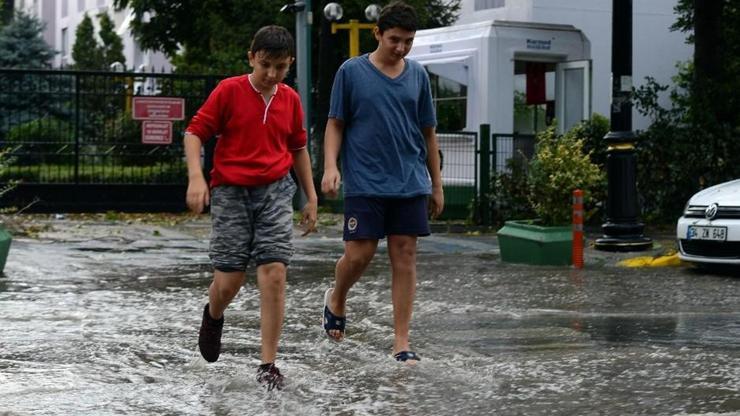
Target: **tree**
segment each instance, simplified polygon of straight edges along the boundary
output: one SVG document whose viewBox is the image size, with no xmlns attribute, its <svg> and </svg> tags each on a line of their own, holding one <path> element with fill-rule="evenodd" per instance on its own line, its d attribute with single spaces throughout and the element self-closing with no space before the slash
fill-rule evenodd
<svg viewBox="0 0 740 416">
<path fill-rule="evenodd" d="M 5 73 L 0 75 L 0 114 L 3 121 L 0 125 L 0 143 L 4 142 L 5 134 L 16 125 L 47 115 L 59 115 L 65 111 L 58 104 L 46 91 L 54 90 L 62 92 L 65 88 L 65 80 L 59 77 L 52 79 L 40 77 L 36 74 L 23 71 L 14 73 Z M 35 17 L 18 11 L 9 24 L 0 29 L 0 68 L 12 68 L 33 69 L 50 67 L 50 62 L 56 52 L 44 42 L 42 36 L 44 24 Z"/>
<path fill-rule="evenodd" d="M 123 45 L 121 37 L 115 32 L 115 25 L 107 13 L 108 12 L 101 12 L 98 16 L 100 24 L 99 36 L 102 42 L 101 48 L 101 52 L 103 59 L 103 65 L 105 69 L 109 69 L 111 64 L 115 62 L 119 62 L 125 65 L 126 61 L 123 52 Z"/>
<path fill-rule="evenodd" d="M 428 12 L 429 17 L 426 26 L 430 27 L 440 27 L 452 25 L 457 19 L 461 4 L 461 0 L 437 0 L 435 1 L 421 2 L 421 4 L 426 3 L 426 7 Z"/>
<path fill-rule="evenodd" d="M 44 24 L 35 17 L 19 11 L 9 24 L 0 29 L 0 67 L 7 68 L 42 68 L 50 66 L 50 62 L 56 52 L 46 44 L 42 37 Z"/>
<path fill-rule="evenodd" d="M 634 91 L 633 98 L 637 109 L 652 120 L 651 126 L 642 132 L 638 152 L 638 187 L 649 192 L 642 203 L 645 219 L 666 222 L 675 220 L 686 200 L 699 189 L 731 179 L 740 178 L 740 95 L 733 93 L 740 88 L 740 0 L 679 0 L 675 8 L 678 18 L 672 29 L 687 33 L 687 43 L 694 45 L 694 59 L 680 66 L 672 87 L 660 85 L 648 77 L 646 84 Z M 672 104 L 668 109 L 658 106 L 658 96 L 669 90 Z"/>
<path fill-rule="evenodd" d="M 0 27 L 1 27 L 7 24 L 12 20 L 13 14 L 13 2 L 8 0 L 0 0 Z"/>
<path fill-rule="evenodd" d="M 103 69 L 104 65 L 103 57 L 103 53 L 95 38 L 94 28 L 92 20 L 86 13 L 83 19 L 76 29 L 75 34 L 75 41 L 72 50 L 72 57 L 74 61 L 74 68 L 82 70 L 98 70 Z"/>
<path fill-rule="evenodd" d="M 739 120 L 738 113 L 740 101 L 733 93 L 740 85 L 740 47 L 738 43 L 740 39 L 740 0 L 722 0 L 708 1 L 680 0 L 675 8 L 678 18 L 672 29 L 687 32 L 687 42 L 694 44 L 694 57 L 691 75 L 691 100 L 697 117 L 709 117 L 706 124 L 738 124 Z"/>
</svg>

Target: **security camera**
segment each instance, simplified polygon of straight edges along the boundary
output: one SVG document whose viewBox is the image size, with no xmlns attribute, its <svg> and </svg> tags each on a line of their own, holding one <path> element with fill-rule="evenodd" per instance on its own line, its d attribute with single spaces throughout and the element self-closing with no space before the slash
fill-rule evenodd
<svg viewBox="0 0 740 416">
<path fill-rule="evenodd" d="M 280 12 L 283 13 L 293 13 L 300 12 L 305 10 L 305 2 L 301 1 L 297 1 L 297 2 L 289 4 L 285 4 L 285 5 L 281 7 Z"/>
</svg>

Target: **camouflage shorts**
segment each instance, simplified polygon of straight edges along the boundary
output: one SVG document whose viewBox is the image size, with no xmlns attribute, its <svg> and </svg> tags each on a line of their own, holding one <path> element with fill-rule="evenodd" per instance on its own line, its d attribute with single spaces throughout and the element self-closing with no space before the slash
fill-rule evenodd
<svg viewBox="0 0 740 416">
<path fill-rule="evenodd" d="M 211 198 L 211 208 L 212 226 L 210 248 L 210 258 L 214 268 L 223 272 L 245 271 L 252 259 L 258 265 L 274 262 L 281 262 L 288 265 L 294 251 L 292 243 L 292 199 L 297 187 L 290 175 L 264 186 L 248 187 L 223 185 L 213 188 Z"/>
</svg>

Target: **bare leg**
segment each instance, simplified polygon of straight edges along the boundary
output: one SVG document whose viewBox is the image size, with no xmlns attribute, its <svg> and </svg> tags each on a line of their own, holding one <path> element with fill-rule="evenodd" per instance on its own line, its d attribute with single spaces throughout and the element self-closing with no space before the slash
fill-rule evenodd
<svg viewBox="0 0 740 416">
<path fill-rule="evenodd" d="M 389 235 L 388 240 L 388 248 L 392 269 L 392 294 L 394 326 L 394 337 L 393 354 L 409 350 L 409 333 L 416 287 L 416 249 L 417 237 L 406 235 Z"/>
<path fill-rule="evenodd" d="M 345 251 L 342 257 L 338 261 L 335 268 L 335 285 L 329 300 L 329 308 L 331 312 L 338 316 L 345 316 L 346 310 L 346 301 L 350 288 L 357 282 L 368 265 L 374 256 L 378 244 L 378 240 L 355 240 L 345 242 Z M 339 330 L 333 330 L 328 332 L 334 339 L 341 340 L 343 335 Z"/>
<path fill-rule="evenodd" d="M 221 318 L 225 310 L 236 295 L 237 295 L 245 280 L 245 272 L 223 272 L 215 270 L 213 280 L 209 288 L 209 313 L 212 318 L 217 320 Z"/>
<path fill-rule="evenodd" d="M 281 333 L 284 317 L 286 279 L 287 269 L 285 264 L 278 262 L 274 262 L 258 266 L 257 271 L 257 277 L 260 294 L 260 303 L 261 351 L 261 359 L 263 364 L 268 363 L 274 363 L 277 354 L 278 344 Z"/>
</svg>

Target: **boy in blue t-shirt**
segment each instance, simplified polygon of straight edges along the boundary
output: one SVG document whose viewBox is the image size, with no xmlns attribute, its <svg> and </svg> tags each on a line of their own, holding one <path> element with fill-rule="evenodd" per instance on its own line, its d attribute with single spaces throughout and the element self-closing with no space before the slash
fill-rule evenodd
<svg viewBox="0 0 740 416">
<path fill-rule="evenodd" d="M 436 121 L 427 72 L 420 64 L 403 58 L 410 52 L 417 27 L 417 15 L 412 7 L 402 2 L 394 2 L 383 8 L 374 31 L 378 46 L 372 53 L 350 59 L 341 66 L 335 77 L 324 143 L 325 160 L 322 192 L 330 196 L 336 196 L 341 182 L 344 190 L 344 229 L 345 251 L 335 268 L 335 286 L 326 290 L 324 302 L 324 329 L 330 337 L 338 341 L 344 337 L 346 300 L 350 289 L 357 281 L 375 254 L 379 239 L 386 237 L 392 269 L 392 293 L 394 332 L 393 356 L 396 360 L 411 363 L 421 360 L 409 347 L 409 330 L 416 284 L 416 237 L 429 235 L 428 214 L 434 218 L 442 212 L 444 204 L 437 139 L 435 132 Z M 336 163 L 341 149 L 343 183 Z"/>
</svg>

